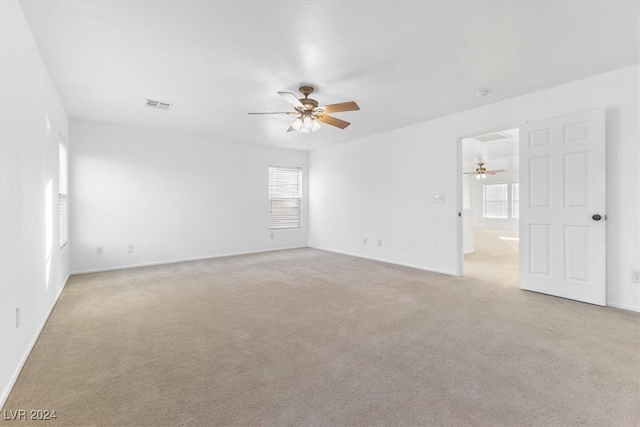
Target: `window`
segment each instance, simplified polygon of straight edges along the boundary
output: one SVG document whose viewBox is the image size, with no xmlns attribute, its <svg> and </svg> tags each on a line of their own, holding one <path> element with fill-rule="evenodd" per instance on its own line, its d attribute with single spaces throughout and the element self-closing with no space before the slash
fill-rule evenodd
<svg viewBox="0 0 640 427">
<path fill-rule="evenodd" d="M 512 218 L 519 218 L 519 183 L 513 183 L 512 186 Z"/>
<path fill-rule="evenodd" d="M 483 184 L 484 198 L 484 217 L 489 218 L 508 218 L 508 186 L 505 182 L 500 184 Z"/>
<path fill-rule="evenodd" d="M 67 244 L 68 238 L 68 157 L 67 148 L 61 138 L 59 141 L 59 230 L 60 248 Z"/>
<path fill-rule="evenodd" d="M 301 226 L 301 195 L 302 179 L 301 168 L 291 168 L 269 167 L 269 229 L 295 228 Z"/>
</svg>

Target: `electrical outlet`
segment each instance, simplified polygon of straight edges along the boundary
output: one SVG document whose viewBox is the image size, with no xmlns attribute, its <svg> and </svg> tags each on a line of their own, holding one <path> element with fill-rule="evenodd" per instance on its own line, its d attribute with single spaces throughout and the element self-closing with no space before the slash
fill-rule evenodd
<svg viewBox="0 0 640 427">
<path fill-rule="evenodd" d="M 640 283 L 640 270 L 632 270 L 632 277 L 631 279 L 632 283 Z"/>
<path fill-rule="evenodd" d="M 16 307 L 16 328 L 18 328 L 21 324 L 21 309 L 20 307 Z"/>
<path fill-rule="evenodd" d="M 436 194 L 438 195 L 434 195 L 434 203 L 444 203 L 444 194 Z"/>
<path fill-rule="evenodd" d="M 378 247 L 382 247 L 382 240 L 378 240 Z"/>
<path fill-rule="evenodd" d="M 365 236 L 363 239 L 363 245 L 367 245 L 368 243 L 367 239 Z"/>
<path fill-rule="evenodd" d="M 128 251 L 126 252 L 130 254 L 134 252 L 134 246 L 133 244 L 129 244 L 128 247 Z"/>
<path fill-rule="evenodd" d="M 96 255 L 102 255 L 103 253 L 103 248 L 102 246 L 98 246 L 96 249 Z"/>
</svg>

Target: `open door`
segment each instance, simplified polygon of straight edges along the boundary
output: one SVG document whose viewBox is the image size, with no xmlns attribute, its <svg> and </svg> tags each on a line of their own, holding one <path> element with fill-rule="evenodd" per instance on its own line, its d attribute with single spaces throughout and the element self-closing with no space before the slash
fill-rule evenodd
<svg viewBox="0 0 640 427">
<path fill-rule="evenodd" d="M 520 287 L 524 289 L 599 305 L 606 305 L 605 142 L 605 113 L 603 109 L 599 109 L 523 125 L 520 130 Z"/>
</svg>

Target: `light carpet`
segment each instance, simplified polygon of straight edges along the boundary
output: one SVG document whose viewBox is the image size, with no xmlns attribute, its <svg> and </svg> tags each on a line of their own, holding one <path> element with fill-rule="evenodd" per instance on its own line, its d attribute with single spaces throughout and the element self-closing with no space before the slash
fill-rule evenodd
<svg viewBox="0 0 640 427">
<path fill-rule="evenodd" d="M 5 422 L 1 424 L 89 426 L 240 425 L 390 425 L 595 425 L 628 426 L 640 424 L 640 314 L 604 308 L 519 290 L 516 286 L 470 277 L 454 277 L 311 249 L 298 249 L 75 276 L 71 278 L 25 366 L 3 410 L 55 409 L 58 419 L 48 422 Z"/>
</svg>

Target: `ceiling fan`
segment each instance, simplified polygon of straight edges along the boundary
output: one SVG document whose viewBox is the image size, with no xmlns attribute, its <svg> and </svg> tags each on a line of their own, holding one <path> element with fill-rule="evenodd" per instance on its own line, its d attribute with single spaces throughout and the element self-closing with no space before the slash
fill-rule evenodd
<svg viewBox="0 0 640 427">
<path fill-rule="evenodd" d="M 487 170 L 484 166 L 485 163 L 481 162 L 478 162 L 478 167 L 476 168 L 474 172 L 466 172 L 463 174 L 468 175 L 475 175 L 477 179 L 485 179 L 487 175 L 494 175 L 498 173 L 506 171 L 504 170 L 506 169 L 496 170 Z"/>
<path fill-rule="evenodd" d="M 295 115 L 297 117 L 286 132 L 299 131 L 303 133 L 308 133 L 316 131 L 321 127 L 319 122 L 321 122 L 343 129 L 351 124 L 345 121 L 328 115 L 330 113 L 359 110 L 360 109 L 356 102 L 352 101 L 328 105 L 319 107 L 316 100 L 307 97 L 314 92 L 314 88 L 310 86 L 303 86 L 298 89 L 305 97 L 299 99 L 292 93 L 279 91 L 278 93 L 288 102 L 294 107 L 295 111 L 283 112 L 248 113 L 251 114 L 282 114 Z"/>
</svg>

